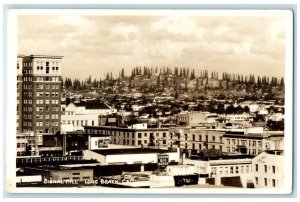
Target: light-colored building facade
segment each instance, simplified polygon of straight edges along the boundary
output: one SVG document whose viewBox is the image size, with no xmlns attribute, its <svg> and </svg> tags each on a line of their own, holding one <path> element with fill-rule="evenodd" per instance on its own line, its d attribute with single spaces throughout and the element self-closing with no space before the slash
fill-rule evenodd
<svg viewBox="0 0 300 202">
<path fill-rule="evenodd" d="M 284 183 L 284 156 L 283 151 L 275 150 L 271 151 L 266 151 L 260 154 L 253 159 L 252 169 L 253 171 L 253 180 L 255 188 L 278 188 L 283 187 Z"/>
<path fill-rule="evenodd" d="M 103 165 L 124 164 L 139 164 L 158 163 L 158 154 L 164 154 L 168 155 L 168 162 L 179 162 L 179 151 L 173 150 L 152 149 L 148 148 L 130 148 L 126 149 L 115 149 L 93 150 L 85 150 L 83 153 L 83 159 L 88 160 L 94 159 L 96 160 Z"/>
<path fill-rule="evenodd" d="M 98 114 L 71 114 L 73 115 L 66 114 L 62 114 L 61 117 L 62 124 L 72 125 L 74 131 L 83 131 L 85 125 L 95 126 L 99 126 L 99 118 Z"/>
<path fill-rule="evenodd" d="M 88 102 L 80 103 L 71 103 L 66 106 L 65 111 L 64 113 L 68 115 L 89 115 L 93 114 L 102 115 L 107 115 L 118 112 L 117 111 L 117 110 L 107 105 L 106 103 L 94 101 L 86 101 Z"/>
<path fill-rule="evenodd" d="M 226 159 L 210 160 L 206 161 L 198 160 L 184 159 L 183 162 L 184 164 L 193 165 L 195 170 L 195 173 L 201 174 L 205 174 L 209 177 L 215 178 L 215 184 L 217 185 L 221 185 L 222 183 L 222 178 L 233 177 L 239 177 L 243 187 L 247 187 L 247 183 L 252 182 L 252 159 L 250 158 L 234 159 L 234 157 L 230 158 L 232 159 Z"/>
<path fill-rule="evenodd" d="M 197 111 L 192 111 L 190 112 L 182 112 L 177 115 L 177 122 L 179 125 L 186 126 L 196 126 L 206 124 L 212 124 L 216 123 L 216 119 L 218 118 L 218 115 L 207 112 Z"/>
<path fill-rule="evenodd" d="M 145 127 L 139 128 L 126 128 L 118 127 L 98 126 L 84 126 L 84 127 L 86 134 L 90 134 L 109 135 L 111 136 L 111 143 L 114 144 L 133 146 L 140 147 L 154 146 L 155 147 L 166 147 L 167 145 L 167 141 L 169 133 L 168 128 L 143 128 Z"/>
<path fill-rule="evenodd" d="M 78 131 L 82 130 L 83 132 L 85 124 L 86 125 L 93 126 L 99 126 L 99 116 L 106 115 L 108 115 L 116 112 L 116 109 L 114 109 L 102 102 L 94 101 L 86 101 L 88 102 L 76 103 L 71 103 L 66 106 L 64 111 L 61 117 L 62 124 L 71 124 L 73 127 L 74 131 Z"/>
<path fill-rule="evenodd" d="M 183 150 L 193 151 L 198 153 L 200 151 L 206 149 L 222 150 L 223 148 L 222 136 L 223 136 L 226 130 L 220 129 L 195 128 L 187 127 L 176 127 L 174 128 L 169 128 L 169 142 L 168 146 L 172 148 L 179 148 Z"/>
<path fill-rule="evenodd" d="M 284 136 L 283 131 L 263 131 L 263 128 L 250 128 L 243 131 L 234 132 L 236 131 L 229 131 L 224 134 L 222 139 L 223 143 L 223 148 L 222 152 L 230 154 L 240 154 L 257 155 L 261 153 L 266 150 L 283 149 L 284 143 Z"/>
</svg>

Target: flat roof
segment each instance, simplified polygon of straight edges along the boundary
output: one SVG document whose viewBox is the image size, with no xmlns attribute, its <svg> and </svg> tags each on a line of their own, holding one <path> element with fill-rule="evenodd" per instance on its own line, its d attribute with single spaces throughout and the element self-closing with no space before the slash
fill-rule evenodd
<svg viewBox="0 0 300 202">
<path fill-rule="evenodd" d="M 166 153 L 173 152 L 175 153 L 177 151 L 171 150 L 158 149 L 146 148 L 124 148 L 120 149 L 110 149 L 94 150 L 90 150 L 92 151 L 99 154 L 104 155 L 118 155 L 135 154 L 141 154 L 158 153 Z"/>
<path fill-rule="evenodd" d="M 247 134 L 241 135 L 243 134 L 228 134 L 226 133 L 222 136 L 225 137 L 232 137 L 236 138 L 251 139 L 263 139 L 264 137 L 260 135 Z"/>
<path fill-rule="evenodd" d="M 64 57 L 62 56 L 48 55 L 30 55 L 31 58 L 48 58 L 61 59 Z"/>
<path fill-rule="evenodd" d="M 162 131 L 168 131 L 168 128 L 127 128 L 119 127 L 103 126 L 86 126 L 88 125 L 84 126 L 85 131 L 87 129 L 103 130 L 112 131 L 118 131 L 135 132 L 141 132 L 146 131 L 144 132 L 151 131 L 155 132 Z"/>
</svg>

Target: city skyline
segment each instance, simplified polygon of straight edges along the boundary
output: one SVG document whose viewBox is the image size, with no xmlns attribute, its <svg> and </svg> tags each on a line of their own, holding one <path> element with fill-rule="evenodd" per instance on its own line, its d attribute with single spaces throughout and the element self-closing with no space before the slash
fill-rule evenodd
<svg viewBox="0 0 300 202">
<path fill-rule="evenodd" d="M 100 78 L 104 78 L 106 73 L 113 71 L 114 76 L 123 68 L 130 70 L 136 66 L 180 67 L 193 68 L 197 71 L 205 70 L 245 74 L 258 74 L 279 77 L 284 77 L 285 55 L 285 21 L 283 17 L 258 16 L 254 17 L 240 16 L 177 16 L 173 15 L 165 16 L 124 16 L 112 14 L 111 16 L 94 15 L 90 16 L 70 15 L 19 15 L 18 20 L 18 54 L 27 54 L 64 55 L 64 66 L 63 77 L 80 78 L 85 78 L 90 75 Z"/>
<path fill-rule="evenodd" d="M 198 188 L 196 192 L 210 188 L 227 188 L 224 193 L 231 188 L 243 188 L 238 191 L 257 189 L 258 193 L 266 189 L 278 193 L 291 191 L 292 174 L 289 170 L 292 144 L 290 113 L 292 105 L 290 94 L 290 48 L 291 30 L 290 26 L 291 13 L 284 11 L 198 11 L 138 10 L 91 10 L 91 13 L 62 10 L 29 12 L 25 10 L 11 22 L 17 26 L 17 50 L 12 51 L 16 57 L 16 102 L 11 102 L 15 110 L 16 135 L 9 145 L 14 145 L 15 163 L 7 179 L 13 182 L 9 189 L 13 192 L 27 187 L 36 188 L 87 188 L 99 188 L 96 192 L 101 193 L 104 187 L 120 190 L 119 188 Z"/>
</svg>

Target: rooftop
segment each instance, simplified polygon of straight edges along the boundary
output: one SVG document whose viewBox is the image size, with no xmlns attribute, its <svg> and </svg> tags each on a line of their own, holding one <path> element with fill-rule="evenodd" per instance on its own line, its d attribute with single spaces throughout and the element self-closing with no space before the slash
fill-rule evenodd
<svg viewBox="0 0 300 202">
<path fill-rule="evenodd" d="M 64 57 L 62 56 L 48 55 L 30 55 L 31 58 L 50 58 L 61 59 Z"/>
<path fill-rule="evenodd" d="M 84 107 L 84 105 L 86 109 L 110 109 L 105 103 L 97 101 L 88 101 L 84 102 L 74 103 L 78 108 L 80 106 Z"/>
<path fill-rule="evenodd" d="M 111 149 L 95 150 L 91 150 L 94 152 L 103 155 L 118 155 L 135 154 L 140 154 L 157 153 L 164 153 L 175 152 L 177 151 L 159 149 L 145 148 L 127 148 L 125 149 Z"/>
</svg>

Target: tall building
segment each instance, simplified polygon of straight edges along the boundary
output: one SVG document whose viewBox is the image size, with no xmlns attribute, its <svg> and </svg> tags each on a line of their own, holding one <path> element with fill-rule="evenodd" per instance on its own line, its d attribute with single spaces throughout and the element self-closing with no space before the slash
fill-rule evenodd
<svg viewBox="0 0 300 202">
<path fill-rule="evenodd" d="M 57 56 L 35 55 L 25 56 L 19 55 L 17 61 L 17 94 L 17 133 L 25 133 L 32 132 L 42 134 L 55 134 L 60 131 L 61 113 L 61 93 L 62 89 L 61 82 L 61 76 L 62 56 Z"/>
<path fill-rule="evenodd" d="M 17 134 L 20 134 L 22 131 L 22 97 L 23 79 L 22 71 L 23 67 L 23 63 L 22 63 L 24 55 L 18 55 L 17 58 L 17 114 L 16 121 L 17 119 L 16 126 L 16 130 Z"/>
</svg>

